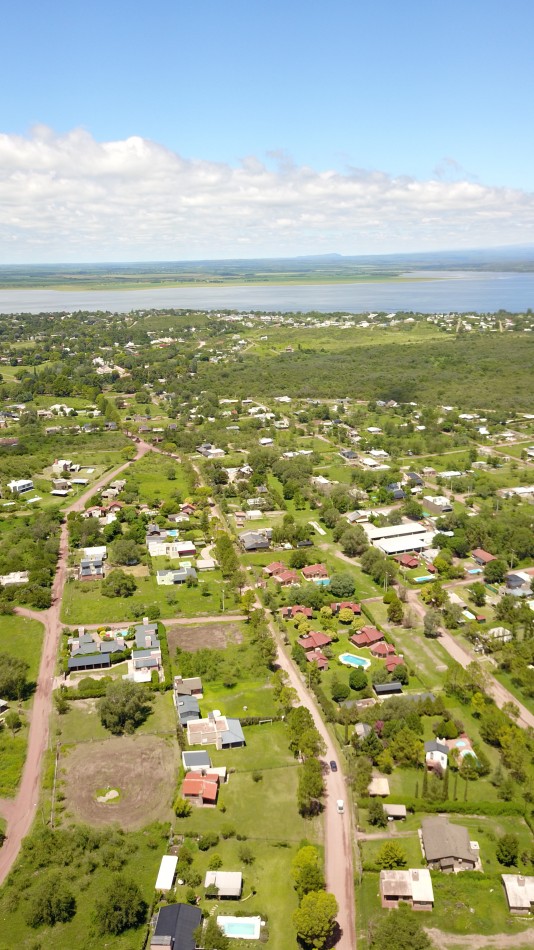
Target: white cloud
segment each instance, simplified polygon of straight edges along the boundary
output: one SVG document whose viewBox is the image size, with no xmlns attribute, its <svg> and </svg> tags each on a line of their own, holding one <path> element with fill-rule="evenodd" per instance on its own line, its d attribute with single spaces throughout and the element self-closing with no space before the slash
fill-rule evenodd
<svg viewBox="0 0 534 950">
<path fill-rule="evenodd" d="M 0 134 L 0 254 L 6 262 L 75 260 L 94 261 L 278 255 L 335 251 L 352 254 L 527 243 L 534 241 L 534 194 L 516 189 L 486 186 L 468 176 L 458 177 L 458 167 L 450 158 L 445 161 L 456 170 L 453 181 L 439 172 L 433 180 L 422 181 L 405 176 L 394 178 L 382 172 L 348 168 L 344 173 L 295 165 L 284 152 L 270 154 L 266 163 L 249 156 L 236 166 L 209 161 L 186 159 L 159 144 L 137 137 L 102 144 L 82 129 L 60 136 L 40 125 L 28 137 Z"/>
</svg>

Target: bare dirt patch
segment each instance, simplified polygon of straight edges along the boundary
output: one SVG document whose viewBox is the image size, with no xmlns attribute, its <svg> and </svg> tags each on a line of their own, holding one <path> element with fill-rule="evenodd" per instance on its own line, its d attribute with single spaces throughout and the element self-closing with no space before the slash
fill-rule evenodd
<svg viewBox="0 0 534 950">
<path fill-rule="evenodd" d="M 243 640 L 243 635 L 238 625 L 229 623 L 220 624 L 212 623 L 201 625 L 197 624 L 189 626 L 183 625 L 170 627 L 167 634 L 169 649 L 172 656 L 177 647 L 187 652 L 195 652 L 201 648 L 218 649 L 224 649 L 229 643 L 240 644 Z"/>
<path fill-rule="evenodd" d="M 131 575 L 135 577 L 148 577 L 150 573 L 147 565 L 141 564 L 136 565 L 128 566 L 121 566 L 121 569 L 126 573 Z"/>
<path fill-rule="evenodd" d="M 177 772 L 177 746 L 174 740 L 167 740 L 152 736 L 130 736 L 80 744 L 70 751 L 63 763 L 66 772 L 65 791 L 67 808 L 77 820 L 98 826 L 117 823 L 126 830 L 138 829 L 152 822 L 169 820 L 172 814 L 171 807 Z M 120 800 L 114 800 L 112 808 L 108 802 L 99 802 L 101 789 L 120 789 Z"/>
</svg>

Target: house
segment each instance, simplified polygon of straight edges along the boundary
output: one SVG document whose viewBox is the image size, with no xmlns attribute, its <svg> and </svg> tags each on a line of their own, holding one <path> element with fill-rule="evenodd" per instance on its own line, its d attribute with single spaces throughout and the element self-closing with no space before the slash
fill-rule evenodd
<svg viewBox="0 0 534 950">
<path fill-rule="evenodd" d="M 8 710 L 9 706 L 9 704 L 4 700 L 0 699 L 0 715 L 2 715 Z"/>
<path fill-rule="evenodd" d="M 32 479 L 17 479 L 10 481 L 7 485 L 8 489 L 14 494 L 22 494 L 28 491 L 33 490 L 34 486 Z"/>
<path fill-rule="evenodd" d="M 208 871 L 205 876 L 204 885 L 205 888 L 214 887 L 218 889 L 218 898 L 237 899 L 241 898 L 242 888 L 242 872 Z"/>
<path fill-rule="evenodd" d="M 174 691 L 176 695 L 182 696 L 186 695 L 197 696 L 198 698 L 202 698 L 203 691 L 201 677 L 190 677 L 184 679 L 182 676 L 178 675 L 174 677 Z"/>
<path fill-rule="evenodd" d="M 378 658 L 384 658 L 395 655 L 395 648 L 392 644 L 381 641 L 383 642 L 376 643 L 370 646 L 370 651 L 372 655 Z"/>
<path fill-rule="evenodd" d="M 202 921 L 202 913 L 199 907 L 188 904 L 170 904 L 161 907 L 158 913 L 153 934 L 150 940 L 149 950 L 161 950 L 162 946 L 169 950 L 196 950 L 197 945 L 194 934 Z"/>
<path fill-rule="evenodd" d="M 472 551 L 472 556 L 476 563 L 483 567 L 492 561 L 497 559 L 495 556 L 487 552 L 481 548 L 477 548 Z"/>
<path fill-rule="evenodd" d="M 159 648 L 159 640 L 157 636 L 157 623 L 143 623 L 135 626 L 134 630 L 136 647 L 140 649 L 143 648 Z"/>
<path fill-rule="evenodd" d="M 361 605 L 356 603 L 347 601 L 337 602 L 330 604 L 331 609 L 333 614 L 336 615 L 342 610 L 346 609 L 351 610 L 354 615 L 357 616 L 361 615 Z"/>
<path fill-rule="evenodd" d="M 281 572 L 274 577 L 274 580 L 283 587 L 299 586 L 300 582 L 298 574 L 295 570 L 288 569 Z"/>
<path fill-rule="evenodd" d="M 351 524 L 356 524 L 361 523 L 368 522 L 369 518 L 369 512 L 367 511 L 357 509 L 351 512 L 348 512 L 345 516 L 346 520 Z"/>
<path fill-rule="evenodd" d="M 376 776 L 371 779 L 368 788 L 368 793 L 370 797 L 387 797 L 390 793 L 389 782 L 387 778 L 383 776 Z"/>
<path fill-rule="evenodd" d="M 165 586 L 180 585 L 186 583 L 190 580 L 194 582 L 197 578 L 197 571 L 190 565 L 183 564 L 177 569 L 167 569 L 157 570 L 156 575 L 156 581 L 159 586 Z"/>
<path fill-rule="evenodd" d="M 165 892 L 172 890 L 178 859 L 177 855 L 164 855 L 161 860 L 160 866 L 155 886 L 155 890 Z"/>
<path fill-rule="evenodd" d="M 196 697 L 189 695 L 178 695 L 174 692 L 174 700 L 180 725 L 184 728 L 188 722 L 201 719 L 201 715 L 198 700 Z"/>
<path fill-rule="evenodd" d="M 16 585 L 28 583 L 29 579 L 29 571 L 15 571 L 4 575 L 0 575 L 0 586 Z"/>
<path fill-rule="evenodd" d="M 429 816 L 423 818 L 421 831 L 423 849 L 429 868 L 433 870 L 441 870 L 447 872 L 465 870 L 475 870 L 479 864 L 479 856 L 478 847 L 475 842 L 471 842 L 467 829 L 463 826 L 449 823 L 448 819 L 440 816 Z"/>
<path fill-rule="evenodd" d="M 222 458 L 225 454 L 224 450 L 217 448 L 210 443 L 203 443 L 197 447 L 197 451 L 207 459 L 211 459 Z"/>
<path fill-rule="evenodd" d="M 374 684 L 373 688 L 378 698 L 386 698 L 391 695 L 402 693 L 402 684 L 398 681 L 392 681 L 392 682 L 381 684 Z"/>
<path fill-rule="evenodd" d="M 405 805 L 395 804 L 384 804 L 383 807 L 388 820 L 405 820 L 407 816 L 407 810 Z"/>
<path fill-rule="evenodd" d="M 435 496 L 427 495 L 423 497 L 424 509 L 431 514 L 440 515 L 447 513 L 452 512 L 453 508 L 451 502 L 446 496 L 438 495 Z"/>
<path fill-rule="evenodd" d="M 110 668 L 111 664 L 111 659 L 109 655 L 93 654 L 95 655 L 77 655 L 68 659 L 68 673 Z"/>
<path fill-rule="evenodd" d="M 373 626 L 365 626 L 358 633 L 351 636 L 349 641 L 359 648 L 369 647 L 384 640 L 384 634 L 375 627 Z"/>
<path fill-rule="evenodd" d="M 505 891 L 508 905 L 511 914 L 520 914 L 526 916 L 534 910 L 534 876 L 526 876 L 519 874 L 502 874 L 501 877 Z"/>
<path fill-rule="evenodd" d="M 444 740 L 436 739 L 425 742 L 424 746 L 425 752 L 425 763 L 428 768 L 433 770 L 437 768 L 445 771 L 448 766 L 448 758 L 449 748 Z"/>
<path fill-rule="evenodd" d="M 414 569 L 419 566 L 419 562 L 418 558 L 413 555 L 406 553 L 394 556 L 394 560 L 402 567 L 409 569 Z"/>
<path fill-rule="evenodd" d="M 314 651 L 310 651 L 306 653 L 306 660 L 311 663 L 313 663 L 322 671 L 328 669 L 328 658 L 318 649 Z"/>
<path fill-rule="evenodd" d="M 228 718 L 212 711 L 207 718 L 188 722 L 187 727 L 187 739 L 189 745 L 215 745 L 218 750 L 225 748 L 237 748 L 245 746 L 245 738 L 239 719 Z"/>
<path fill-rule="evenodd" d="M 210 771 L 211 761 L 207 752 L 203 751 L 184 751 L 182 754 L 182 763 L 185 771 L 202 772 Z"/>
<path fill-rule="evenodd" d="M 135 630 L 135 648 L 132 649 L 131 658 L 133 671 L 146 670 L 160 670 L 162 663 L 161 646 L 157 634 L 157 624 L 147 624 L 136 625 Z"/>
<path fill-rule="evenodd" d="M 311 632 L 297 639 L 297 643 L 307 652 L 316 650 L 329 645 L 332 641 L 329 636 L 321 632 Z"/>
<path fill-rule="evenodd" d="M 383 908 L 398 908 L 400 902 L 409 904 L 413 910 L 426 911 L 432 911 L 434 904 L 434 897 L 430 871 L 425 869 L 389 870 L 381 870 L 380 875 L 380 890 L 381 904 Z"/>
<path fill-rule="evenodd" d="M 98 652 L 98 640 L 89 633 L 82 633 L 76 638 L 69 639 L 69 644 L 71 647 L 71 656 L 82 655 L 89 655 Z"/>
<path fill-rule="evenodd" d="M 83 549 L 83 556 L 85 559 L 92 560 L 98 559 L 103 560 L 107 558 L 107 546 L 102 546 L 88 547 Z"/>
<path fill-rule="evenodd" d="M 216 773 L 209 773 L 204 774 L 196 772 L 190 771 L 185 776 L 182 786 L 182 796 L 187 800 L 199 806 L 208 805 L 216 805 L 219 788 L 219 775 Z"/>
<path fill-rule="evenodd" d="M 281 608 L 280 612 L 283 619 L 293 619 L 297 616 L 302 615 L 311 620 L 313 616 L 313 609 L 302 605 L 294 605 Z"/>
<path fill-rule="evenodd" d="M 327 580 L 329 576 L 326 567 L 322 564 L 315 564 L 307 566 L 302 569 L 302 575 L 307 580 L 316 581 Z"/>
<path fill-rule="evenodd" d="M 393 655 L 385 658 L 385 667 L 388 673 L 392 674 L 399 665 L 405 665 L 404 657 Z"/>
<path fill-rule="evenodd" d="M 270 534 L 268 528 L 267 530 L 247 531 L 239 535 L 239 539 L 242 546 L 245 551 L 250 552 L 258 550 L 264 550 L 270 548 Z"/>
<path fill-rule="evenodd" d="M 286 570 L 286 566 L 283 562 L 272 562 L 263 568 L 263 573 L 270 577 L 280 573 Z"/>
<path fill-rule="evenodd" d="M 72 490 L 72 486 L 71 482 L 67 479 L 63 478 L 53 478 L 52 482 L 54 489 L 58 491 L 68 491 Z"/>
<path fill-rule="evenodd" d="M 168 541 L 155 539 L 147 541 L 148 554 L 152 557 L 160 557 L 162 556 L 172 558 L 193 557 L 196 553 L 196 547 L 192 542 L 171 540 Z"/>
<path fill-rule="evenodd" d="M 104 568 L 102 558 L 96 558 L 92 559 L 88 558 L 83 558 L 80 563 L 78 577 L 79 581 L 101 580 L 104 575 Z"/>
</svg>

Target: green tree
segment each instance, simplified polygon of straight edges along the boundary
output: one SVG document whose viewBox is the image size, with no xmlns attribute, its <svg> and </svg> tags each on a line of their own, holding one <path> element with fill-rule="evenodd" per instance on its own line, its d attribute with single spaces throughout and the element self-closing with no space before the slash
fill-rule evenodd
<svg viewBox="0 0 534 950">
<path fill-rule="evenodd" d="M 484 568 L 484 577 L 487 582 L 491 584 L 501 584 L 508 570 L 506 562 L 502 559 L 498 558 L 489 562 Z"/>
<path fill-rule="evenodd" d="M 136 882 L 122 875 L 117 875 L 109 884 L 101 898 L 96 901 L 93 919 L 97 931 L 102 935 L 107 934 L 118 935 L 129 929 L 136 928 L 143 924 L 146 919 L 148 907 Z"/>
<path fill-rule="evenodd" d="M 404 614 L 403 607 L 401 601 L 397 598 L 393 599 L 388 607 L 387 613 L 388 621 L 394 624 L 402 624 L 404 618 Z"/>
<path fill-rule="evenodd" d="M 151 711 L 152 700 L 150 694 L 140 685 L 127 680 L 116 680 L 107 685 L 106 694 L 100 702 L 100 716 L 103 726 L 115 735 L 119 735 L 125 732 L 132 733 L 138 725 L 145 721 Z"/>
<path fill-rule="evenodd" d="M 138 546 L 135 541 L 126 539 L 118 539 L 110 545 L 110 551 L 111 559 L 114 563 L 122 565 L 134 565 L 138 563 L 140 558 Z"/>
<path fill-rule="evenodd" d="M 195 946 L 201 946 L 206 950 L 229 950 L 231 943 L 230 938 L 228 938 L 218 924 L 215 916 L 211 916 L 207 918 L 204 928 L 200 924 L 195 933 Z"/>
<path fill-rule="evenodd" d="M 338 912 L 338 906 L 335 896 L 322 890 L 315 892 L 310 892 L 303 897 L 300 907 L 293 913 L 293 921 L 299 938 L 306 947 L 322 948 L 333 934 L 336 916 Z"/>
<path fill-rule="evenodd" d="M 355 583 L 351 574 L 344 572 L 332 573 L 329 590 L 334 597 L 338 597 L 343 599 L 351 597 L 354 593 L 355 589 Z"/>
<path fill-rule="evenodd" d="M 295 883 L 295 888 L 300 900 L 307 893 L 324 889 L 325 884 L 324 875 L 319 860 L 319 854 L 316 848 L 312 846 L 306 846 L 299 849 L 292 862 L 291 871 L 292 876 Z"/>
<path fill-rule="evenodd" d="M 367 677 L 364 670 L 361 668 L 355 668 L 349 672 L 349 684 L 351 689 L 355 691 L 360 691 L 366 688 L 368 684 Z"/>
<path fill-rule="evenodd" d="M 7 654 L 0 654 L 0 696 L 5 699 L 18 700 L 22 699 L 24 695 L 26 687 L 28 664 L 23 660 Z"/>
<path fill-rule="evenodd" d="M 321 763 L 316 759 L 307 759 L 302 765 L 299 770 L 297 797 L 298 808 L 300 813 L 305 816 L 309 816 L 315 814 L 319 811 L 321 799 L 324 793 L 324 781 Z"/>
<path fill-rule="evenodd" d="M 402 847 L 395 841 L 386 841 L 380 849 L 377 855 L 377 864 L 382 869 L 393 869 L 404 868 L 408 865 L 406 855 Z"/>
<path fill-rule="evenodd" d="M 342 682 L 334 675 L 331 684 L 331 694 L 335 703 L 340 703 L 347 699 L 350 693 L 350 687 L 346 684 Z"/>
<path fill-rule="evenodd" d="M 477 607 L 481 607 L 485 605 L 486 599 L 486 589 L 483 583 L 479 582 L 476 582 L 468 588 L 469 594 L 472 601 Z"/>
<path fill-rule="evenodd" d="M 506 867 L 517 866 L 519 855 L 519 840 L 517 836 L 513 834 L 506 834 L 497 840 L 496 854 L 498 862 Z"/>
<path fill-rule="evenodd" d="M 417 914 L 414 914 L 408 906 L 401 903 L 397 911 L 378 918 L 371 924 L 371 950 L 431 950 L 432 944 L 422 927 Z"/>
<path fill-rule="evenodd" d="M 369 807 L 368 817 L 370 825 L 381 827 L 386 827 L 388 822 L 387 816 L 384 809 L 382 802 L 375 798 L 371 800 Z"/>
<path fill-rule="evenodd" d="M 439 636 L 439 632 L 441 620 L 441 614 L 436 610 L 428 610 L 425 615 L 424 620 L 424 635 L 429 638 L 435 638 Z"/>
<path fill-rule="evenodd" d="M 5 723 L 6 727 L 10 730 L 13 736 L 22 726 L 22 720 L 18 713 L 13 710 L 11 710 L 6 713 L 5 718 Z"/>
<path fill-rule="evenodd" d="M 128 597 L 133 595 L 137 587 L 134 577 L 127 574 L 121 569 L 115 569 L 108 574 L 101 583 L 101 591 L 104 596 L 113 598 L 118 597 Z"/>
<path fill-rule="evenodd" d="M 59 871 L 50 871 L 36 883 L 35 887 L 30 891 L 29 899 L 25 897 L 25 918 L 28 924 L 33 927 L 45 926 L 52 926 L 59 922 L 65 923 L 73 917 L 76 911 L 76 901 L 74 895 L 62 875 Z"/>
</svg>

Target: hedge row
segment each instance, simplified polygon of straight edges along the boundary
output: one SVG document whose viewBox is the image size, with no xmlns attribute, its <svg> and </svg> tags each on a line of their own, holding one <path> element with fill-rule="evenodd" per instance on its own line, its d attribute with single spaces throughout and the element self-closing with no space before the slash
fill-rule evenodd
<svg viewBox="0 0 534 950">
<path fill-rule="evenodd" d="M 395 804 L 403 804 L 410 813 L 419 812 L 432 814 L 441 813 L 453 813 L 467 815 L 500 816 L 511 816 L 518 815 L 525 816 L 526 810 L 524 805 L 512 802 L 456 801 L 443 801 L 433 802 L 407 796 L 395 796 Z M 369 808 L 372 798 L 360 798 L 358 802 L 359 807 Z M 388 799 L 387 804 L 394 804 Z"/>
</svg>

